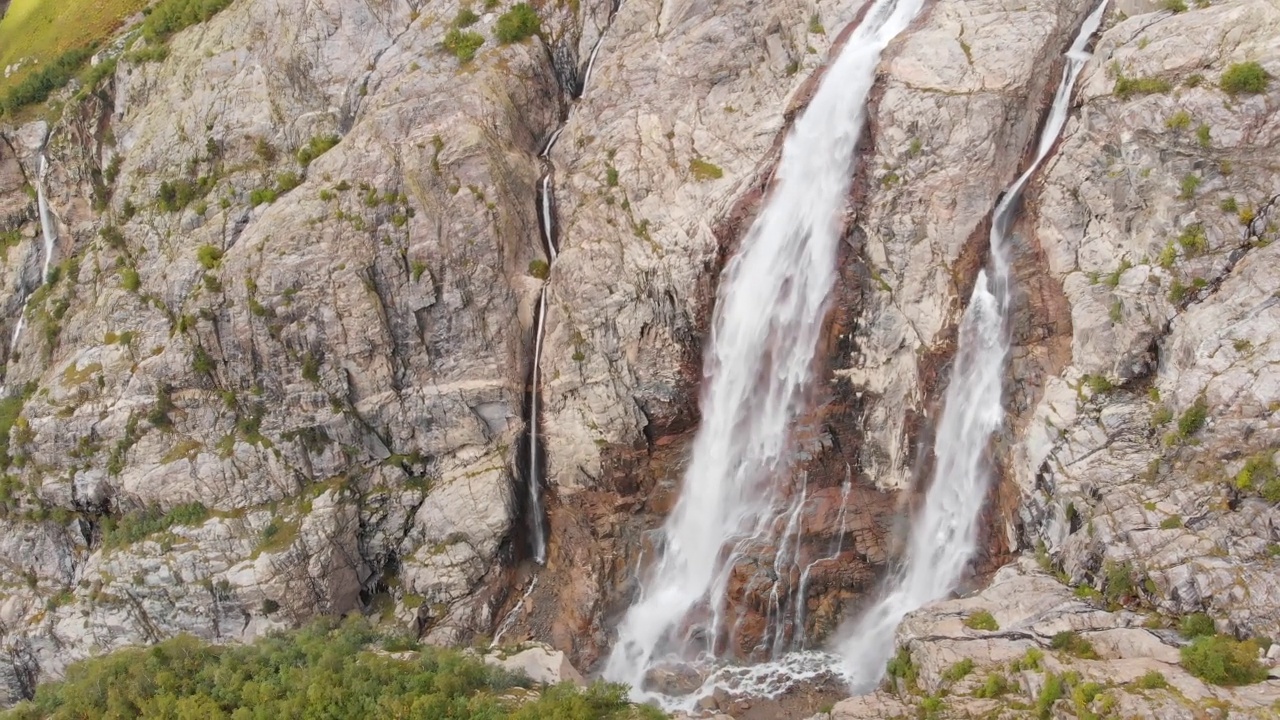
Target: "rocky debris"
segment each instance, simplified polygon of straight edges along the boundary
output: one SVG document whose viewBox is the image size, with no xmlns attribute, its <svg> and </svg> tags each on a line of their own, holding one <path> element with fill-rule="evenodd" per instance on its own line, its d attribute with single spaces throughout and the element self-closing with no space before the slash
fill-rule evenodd
<svg viewBox="0 0 1280 720">
<path fill-rule="evenodd" d="M 998 718 L 1026 717 L 1030 708 L 1043 709 L 1042 717 L 1114 716 L 1143 718 L 1200 717 L 1211 710 L 1240 718 L 1271 717 L 1280 700 L 1280 679 L 1234 688 L 1207 685 L 1180 667 L 1178 646 L 1185 642 L 1174 632 L 1149 629 L 1141 615 L 1125 611 L 1108 612 L 1081 598 L 1053 577 L 1037 569 L 1033 561 L 1025 559 L 998 572 L 989 587 L 976 595 L 935 604 L 908 616 L 896 635 L 900 650 L 884 689 L 837 703 L 830 713 L 814 716 L 826 720 L 856 720 L 862 718 L 915 717 L 918 712 L 939 718 L 989 717 Z M 996 627 L 976 630 L 964 621 L 980 611 L 992 613 Z M 1071 687 L 1058 700 L 1046 694 L 1046 687 L 1065 679 Z"/>
<path fill-rule="evenodd" d="M 514 651 L 501 650 L 484 656 L 485 663 L 524 675 L 536 682 L 551 685 L 567 682 L 580 686 L 585 686 L 586 682 L 581 673 L 575 669 L 563 651 L 556 650 L 546 644 L 535 644 L 531 647 L 520 646 Z"/>
</svg>

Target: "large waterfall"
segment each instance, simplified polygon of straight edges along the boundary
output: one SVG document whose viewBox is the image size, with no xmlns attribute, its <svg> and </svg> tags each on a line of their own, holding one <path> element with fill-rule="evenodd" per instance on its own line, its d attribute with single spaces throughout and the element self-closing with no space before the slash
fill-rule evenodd
<svg viewBox="0 0 1280 720">
<path fill-rule="evenodd" d="M 889 584 L 886 594 L 854 627 L 851 635 L 840 644 L 854 690 L 871 690 L 882 677 L 886 661 L 893 651 L 893 635 L 900 621 L 909 612 L 951 593 L 959 583 L 976 548 L 979 518 L 991 479 L 986 453 L 991 438 L 1003 421 L 1002 392 L 1005 360 L 1009 350 L 1008 327 L 1010 268 L 1008 240 L 1024 187 L 1051 150 L 1066 123 L 1073 87 L 1089 55 L 1085 48 L 1100 25 L 1107 1 L 1103 0 L 1087 19 L 1067 54 L 1067 65 L 1039 142 L 1035 161 L 1005 194 L 995 210 L 990 237 L 990 273 L 980 272 L 960 326 L 958 348 L 936 439 L 934 473 L 922 510 L 915 521 L 906 560 Z"/>
<path fill-rule="evenodd" d="M 786 139 L 771 196 L 723 273 L 704 370 L 702 419 L 678 502 L 665 524 L 659 552 L 637 602 L 625 613 L 604 676 L 640 689 L 649 670 L 668 659 L 709 659 L 722 626 L 725 591 L 737 546 L 767 532 L 787 509 L 774 489 L 788 471 L 788 436 L 811 379 L 814 357 L 829 294 L 836 276 L 837 245 L 854 169 L 855 148 L 865 126 L 867 100 L 882 51 L 919 13 L 924 0 L 877 0 L 828 70 L 810 104 Z"/>
</svg>

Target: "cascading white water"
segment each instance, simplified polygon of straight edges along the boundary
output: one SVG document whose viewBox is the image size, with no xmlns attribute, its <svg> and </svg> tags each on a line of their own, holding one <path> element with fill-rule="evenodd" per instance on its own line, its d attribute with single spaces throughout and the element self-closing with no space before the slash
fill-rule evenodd
<svg viewBox="0 0 1280 720">
<path fill-rule="evenodd" d="M 44 284 L 47 279 L 52 256 L 57 237 L 56 225 L 46 198 L 44 188 L 47 171 L 47 160 L 43 151 L 39 157 L 39 163 L 36 180 L 37 204 L 43 243 L 43 262 L 37 287 Z M 29 293 L 22 305 L 17 322 L 11 335 L 10 352 L 16 350 L 21 333 L 25 326 L 26 311 L 30 296 Z"/>
<path fill-rule="evenodd" d="M 1051 150 L 1066 123 L 1074 83 L 1090 56 L 1085 49 L 1101 23 L 1107 0 L 1103 0 L 1086 20 L 1067 54 L 1067 66 L 1039 141 L 1036 159 L 1008 190 L 995 210 L 990 238 L 991 274 L 980 272 L 960 326 L 958 350 L 935 443 L 935 468 L 923 509 L 915 521 L 905 564 L 889 583 L 887 593 L 856 625 L 841 646 L 850 683 L 856 692 L 872 690 L 878 683 L 893 649 L 893 634 L 905 614 L 951 593 L 960 581 L 975 550 L 978 533 L 977 525 L 989 485 L 990 470 L 986 456 L 990 439 L 1003 422 L 1002 392 L 1005 360 L 1009 350 L 1008 320 L 1010 271 L 1008 240 L 1022 190 Z"/>
<path fill-rule="evenodd" d="M 810 104 L 786 138 L 772 194 L 723 274 L 704 371 L 702 418 L 678 502 L 664 526 L 659 556 L 637 602 L 626 613 L 604 672 L 607 679 L 631 684 L 634 698 L 651 697 L 641 686 L 648 671 L 663 660 L 713 654 L 732 559 L 744 540 L 770 534 L 776 518 L 794 508 L 778 506 L 775 480 L 786 470 L 789 433 L 811 379 L 813 361 L 828 298 L 836 276 L 837 245 L 853 173 L 854 153 L 866 121 L 866 102 L 883 48 L 919 13 L 924 0 L 878 0 L 828 70 Z M 711 617 L 699 627 L 685 628 L 698 609 Z"/>
</svg>

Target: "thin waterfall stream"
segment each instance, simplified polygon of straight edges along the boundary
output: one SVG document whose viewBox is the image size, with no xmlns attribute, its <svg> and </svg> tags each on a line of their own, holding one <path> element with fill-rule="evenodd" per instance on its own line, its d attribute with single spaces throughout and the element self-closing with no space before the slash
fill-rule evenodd
<svg viewBox="0 0 1280 720">
<path fill-rule="evenodd" d="M 657 558 L 644 581 L 638 600 L 626 611 L 604 671 L 605 678 L 631 685 L 634 699 L 652 699 L 671 709 L 691 707 L 699 694 L 673 698 L 645 688 L 646 676 L 662 664 L 692 661 L 707 664 L 716 661 L 718 638 L 726 631 L 726 594 L 734 559 L 755 539 L 773 535 L 781 523 L 784 548 L 787 528 L 806 498 L 807 479 L 800 477 L 799 506 L 784 501 L 778 487 L 789 472 L 790 431 L 804 403 L 830 292 L 835 282 L 838 244 L 855 167 L 855 152 L 866 123 L 867 101 L 883 49 L 919 14 L 924 0 L 877 0 L 826 72 L 810 103 L 786 137 L 771 194 L 722 275 L 704 367 L 700 425 L 677 503 L 662 529 Z M 768 685 L 768 670 L 744 682 Z M 789 556 L 775 561 L 783 565 L 794 562 Z M 829 658 L 816 664 L 830 668 Z"/>
<path fill-rule="evenodd" d="M 37 196 L 37 203 L 43 246 L 43 259 L 41 271 L 36 285 L 37 289 L 46 282 L 57 237 L 57 229 L 45 193 L 45 179 L 48 172 L 46 154 L 41 150 L 35 185 Z M 22 331 L 25 326 L 26 311 L 33 289 L 24 299 L 10 341 L 10 355 L 16 350 Z"/>
<path fill-rule="evenodd" d="M 915 519 L 905 562 L 890 579 L 884 596 L 854 626 L 851 633 L 840 644 L 849 682 L 856 692 L 870 691 L 879 683 L 894 647 L 894 632 L 905 615 L 956 590 L 977 547 L 979 519 L 992 478 L 988 450 L 990 440 L 1004 422 L 1003 380 L 1010 343 L 1009 319 L 1011 266 L 1009 242 L 1024 188 L 1049 154 L 1065 126 L 1075 83 L 1091 55 L 1085 50 L 1101 24 L 1108 0 L 1103 0 L 1085 21 L 1069 50 L 1063 76 L 1040 138 L 1035 159 L 1006 192 L 994 211 L 990 237 L 990 271 L 980 270 L 970 301 L 960 323 L 958 347 L 935 442 L 935 466 L 923 509 Z"/>
<path fill-rule="evenodd" d="M 535 330 L 534 349 L 529 379 L 527 454 L 523 462 L 528 496 L 532 553 L 535 564 L 545 565 L 547 558 L 548 531 L 545 505 L 542 493 L 544 466 L 540 441 L 541 363 L 546 318 L 548 285 L 545 281 L 540 291 L 534 321 Z M 555 212 L 555 167 L 551 155 L 569 119 L 568 112 L 545 142 L 539 156 L 543 165 L 543 173 L 538 182 L 536 194 L 536 207 L 540 236 L 547 259 L 547 275 L 554 265 L 559 253 Z M 606 25 L 594 43 L 574 101 L 584 96 L 600 48 L 621 5 L 621 0 L 614 0 L 610 8 Z"/>
</svg>

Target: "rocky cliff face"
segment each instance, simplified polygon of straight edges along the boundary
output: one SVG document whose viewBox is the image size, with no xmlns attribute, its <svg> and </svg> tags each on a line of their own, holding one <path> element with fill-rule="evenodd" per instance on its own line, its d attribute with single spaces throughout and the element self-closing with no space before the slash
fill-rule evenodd
<svg viewBox="0 0 1280 720">
<path fill-rule="evenodd" d="M 440 45 L 461 7 L 454 3 L 244 0 L 175 37 L 163 62 L 123 62 L 105 88 L 64 104 L 59 119 L 0 128 L 1 337 L 4 362 L 9 465 L 0 490 L 0 701 L 14 701 L 79 657 L 182 632 L 235 641 L 321 613 L 372 612 L 436 641 L 545 639 L 587 668 L 609 647 L 611 623 L 635 591 L 656 527 L 675 498 L 696 413 L 702 349 L 719 269 L 766 193 L 782 137 L 830 51 L 866 8 L 862 0 L 750 3 L 704 0 L 543 3 L 541 36 L 502 46 L 493 37 L 499 7 L 470 26 L 487 40 L 465 65 Z M 1031 186 L 1019 231 L 1010 421 L 993 450 L 1002 471 L 975 585 L 1018 552 L 1041 555 L 1000 573 L 983 595 L 920 611 L 899 633 L 931 693 L 961 654 L 993 668 L 1067 627 L 1099 636 L 1096 672 L 1119 683 L 1158 667 L 1174 681 L 1174 634 L 1142 628 L 1141 611 L 1166 622 L 1199 610 L 1240 636 L 1280 634 L 1276 500 L 1262 494 L 1277 445 L 1275 197 L 1275 92 L 1229 96 L 1216 83 L 1229 64 L 1253 59 L 1280 78 L 1279 13 L 1267 0 L 1228 0 L 1174 14 L 1134 0 L 1111 12 L 1061 144 Z M 816 568 L 792 638 L 825 636 L 865 600 L 896 551 L 922 480 L 962 305 L 984 258 L 990 212 L 1029 154 L 1067 47 L 1092 1 L 937 0 L 886 54 L 874 99 L 813 408 L 798 430 L 795 468 L 809 496 L 796 542 L 816 558 L 840 538 L 839 553 Z M 528 562 L 522 442 L 537 300 L 545 285 L 548 300 L 541 380 L 550 545 L 545 569 Z M 730 602 L 740 620 L 725 649 L 746 658 L 758 655 L 769 619 L 768 593 L 795 590 L 766 542 L 736 568 Z M 1273 682 L 1228 698 L 1182 673 L 1175 694 L 1132 701 L 1152 717 L 1188 698 L 1260 709 L 1280 694 Z M 547 140 L 560 133 L 550 153 L 559 254 L 547 273 L 536 202 Z M 1015 631 L 978 643 L 949 619 L 982 605 Z M 903 711 L 920 700 L 879 694 L 837 710 L 853 718 Z M 42 195 L 57 233 L 50 273 L 43 277 Z"/>
</svg>

